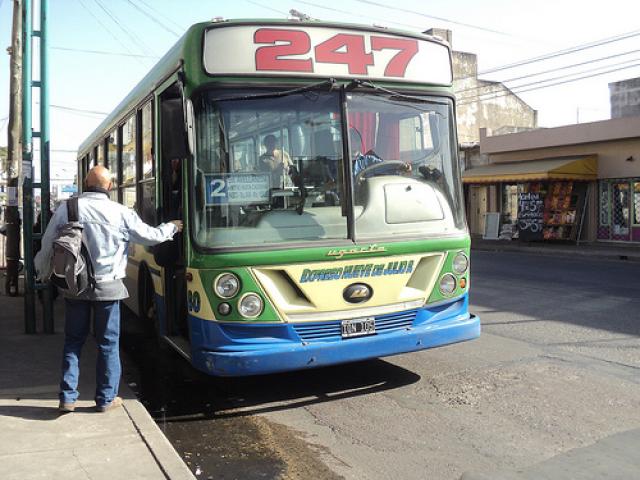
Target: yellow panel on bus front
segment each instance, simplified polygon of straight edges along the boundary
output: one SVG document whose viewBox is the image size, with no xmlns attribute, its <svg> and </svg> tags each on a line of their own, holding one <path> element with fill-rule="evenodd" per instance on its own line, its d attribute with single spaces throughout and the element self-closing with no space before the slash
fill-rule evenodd
<svg viewBox="0 0 640 480">
<path fill-rule="evenodd" d="M 284 321 L 324 321 L 358 317 L 365 315 L 379 315 L 423 306 L 432 290 L 445 258 L 445 253 L 425 254 L 332 261 L 309 264 L 300 264 L 251 268 L 251 272 Z"/>
</svg>

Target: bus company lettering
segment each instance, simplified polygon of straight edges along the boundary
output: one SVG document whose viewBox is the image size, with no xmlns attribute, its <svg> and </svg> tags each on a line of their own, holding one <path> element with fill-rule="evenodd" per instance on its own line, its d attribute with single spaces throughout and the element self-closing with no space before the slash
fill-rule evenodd
<svg viewBox="0 0 640 480">
<path fill-rule="evenodd" d="M 366 247 L 355 247 L 350 249 L 346 249 L 330 250 L 326 256 L 334 257 L 337 259 L 341 259 L 343 256 L 348 255 L 368 253 L 372 253 L 385 252 L 386 248 L 384 246 L 380 246 L 373 244 Z"/>
<path fill-rule="evenodd" d="M 406 261 L 395 261 L 379 264 L 361 264 L 339 267 L 313 270 L 311 269 L 304 269 L 300 279 L 300 283 L 306 283 L 320 281 L 327 281 L 345 279 L 353 279 L 384 276 L 406 274 L 413 272 L 414 260 Z"/>
</svg>

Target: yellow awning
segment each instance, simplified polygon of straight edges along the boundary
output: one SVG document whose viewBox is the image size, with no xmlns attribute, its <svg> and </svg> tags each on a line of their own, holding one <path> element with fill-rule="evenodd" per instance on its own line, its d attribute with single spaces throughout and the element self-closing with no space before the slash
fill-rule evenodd
<svg viewBox="0 0 640 480">
<path fill-rule="evenodd" d="M 568 157 L 494 164 L 472 168 L 465 171 L 462 176 L 465 184 L 511 182 L 561 180 L 581 180 L 585 181 L 597 179 L 597 155 Z"/>
</svg>

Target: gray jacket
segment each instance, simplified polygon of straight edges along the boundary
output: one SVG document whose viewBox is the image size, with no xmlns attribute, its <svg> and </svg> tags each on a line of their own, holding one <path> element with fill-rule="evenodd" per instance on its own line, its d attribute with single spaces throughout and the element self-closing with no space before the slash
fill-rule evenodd
<svg viewBox="0 0 640 480">
<path fill-rule="evenodd" d="M 144 223 L 136 212 L 110 199 L 105 193 L 87 192 L 80 195 L 78 205 L 79 221 L 83 227 L 83 237 L 92 260 L 95 273 L 96 283 L 107 282 L 124 278 L 126 273 L 129 241 L 145 245 L 155 245 L 172 239 L 178 228 L 171 223 L 161 225 L 157 227 L 152 227 Z M 41 249 L 34 259 L 38 279 L 45 280 L 49 277 L 51 269 L 52 242 L 59 228 L 67 222 L 67 206 L 65 202 L 58 207 L 50 221 L 43 237 Z"/>
</svg>

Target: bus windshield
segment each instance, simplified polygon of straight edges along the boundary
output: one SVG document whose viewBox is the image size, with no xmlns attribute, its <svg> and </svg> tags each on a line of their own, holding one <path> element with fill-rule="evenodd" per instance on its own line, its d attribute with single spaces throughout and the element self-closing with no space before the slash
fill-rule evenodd
<svg viewBox="0 0 640 480">
<path fill-rule="evenodd" d="M 193 236 L 198 245 L 205 248 L 241 247 L 358 239 L 437 236 L 465 232 L 453 135 L 452 104 L 448 100 L 395 98 L 391 93 L 351 92 L 347 94 L 347 128 L 343 129 L 339 92 L 308 91 L 273 97 L 255 96 L 240 91 L 208 91 L 194 101 L 196 143 L 195 162 L 192 170 Z M 343 157 L 344 145 L 349 142 L 348 169 Z M 348 218 L 353 219 L 353 229 L 348 228 Z M 342 137 L 344 129 L 350 133 L 348 139 Z M 349 187 L 353 195 L 344 194 Z"/>
</svg>

